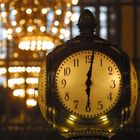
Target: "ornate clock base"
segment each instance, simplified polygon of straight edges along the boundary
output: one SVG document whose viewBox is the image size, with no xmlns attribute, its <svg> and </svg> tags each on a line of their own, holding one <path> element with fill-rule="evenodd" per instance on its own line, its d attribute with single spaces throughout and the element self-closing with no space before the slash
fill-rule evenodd
<svg viewBox="0 0 140 140">
<path fill-rule="evenodd" d="M 72 138 L 68 140 L 108 140 L 108 138 L 95 137 L 79 137 L 77 138 Z"/>
<path fill-rule="evenodd" d="M 115 135 L 115 133 L 107 131 L 108 130 L 81 130 L 79 131 L 70 131 L 66 133 L 64 133 L 65 138 L 66 137 L 69 137 L 68 140 L 106 140 L 110 138 L 114 135 Z"/>
</svg>

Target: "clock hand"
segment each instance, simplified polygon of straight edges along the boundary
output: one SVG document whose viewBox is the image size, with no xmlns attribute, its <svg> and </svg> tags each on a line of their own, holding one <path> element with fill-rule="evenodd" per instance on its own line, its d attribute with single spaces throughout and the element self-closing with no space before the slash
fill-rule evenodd
<svg viewBox="0 0 140 140">
<path fill-rule="evenodd" d="M 89 69 L 87 75 L 86 86 L 88 87 L 86 88 L 87 100 L 86 111 L 90 112 L 91 108 L 90 107 L 90 87 L 92 83 L 91 78 L 92 72 L 92 68 L 94 56 L 94 51 L 92 51 L 91 61 Z"/>
</svg>

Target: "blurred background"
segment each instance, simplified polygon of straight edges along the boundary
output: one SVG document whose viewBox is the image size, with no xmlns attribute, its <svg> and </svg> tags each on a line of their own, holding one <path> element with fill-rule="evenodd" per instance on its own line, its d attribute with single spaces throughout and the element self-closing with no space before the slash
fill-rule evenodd
<svg viewBox="0 0 140 140">
<path fill-rule="evenodd" d="M 108 40 L 112 43 L 117 45 L 128 54 L 134 63 L 138 74 L 138 79 L 140 79 L 140 7 L 140 0 L 66 0 L 0 0 L 0 140 L 51 140 L 65 140 L 57 132 L 46 125 L 45 120 L 43 119 L 37 103 L 38 93 L 37 89 L 38 87 L 38 78 L 41 67 L 41 64 L 47 52 L 51 49 L 67 40 L 71 39 L 79 34 L 77 23 L 80 14 L 83 9 L 89 9 L 95 14 L 97 23 L 96 33 L 101 37 Z M 138 101 L 137 108 L 131 123 L 123 131 L 113 138 L 116 140 L 133 140 L 131 139 L 140 140 L 140 97 L 138 97 Z M 140 80 L 139 81 L 139 88 L 140 86 Z"/>
</svg>

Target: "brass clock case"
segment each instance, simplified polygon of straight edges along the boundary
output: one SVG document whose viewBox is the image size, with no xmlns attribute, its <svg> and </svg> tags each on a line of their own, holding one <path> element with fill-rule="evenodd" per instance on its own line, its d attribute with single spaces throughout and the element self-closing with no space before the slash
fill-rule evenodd
<svg viewBox="0 0 140 140">
<path fill-rule="evenodd" d="M 68 48 L 66 51 L 66 47 L 60 54 L 60 52 L 54 56 L 54 61 L 53 60 L 51 61 L 54 73 L 49 79 L 53 79 L 52 83 L 54 87 L 51 91 L 55 94 L 51 94 L 53 97 L 55 102 L 57 102 L 58 109 L 61 108 L 60 110 L 66 114 L 71 112 L 74 116 L 75 115 L 84 121 L 91 120 L 89 121 L 96 119 L 97 117 L 105 114 L 115 107 L 118 101 L 121 100 L 121 94 L 122 90 L 125 85 L 125 81 L 122 80 L 125 78 L 123 78 L 125 70 L 122 63 L 119 63 L 122 61 L 120 56 L 118 57 L 113 58 L 114 55 L 118 56 L 118 52 L 116 53 L 113 48 L 111 53 L 111 47 L 107 46 L 103 49 L 103 45 L 101 48 L 98 44 L 94 44 L 94 48 L 93 46 L 86 47 L 88 46 L 85 44 L 75 44 L 75 45 L 67 47 Z M 94 112 L 95 108 L 91 109 L 91 111 L 86 110 L 86 103 L 87 99 L 86 94 L 86 84 L 87 74 L 89 67 L 90 63 L 89 63 L 85 61 L 90 61 L 90 59 L 92 51 L 94 51 L 95 59 L 94 57 L 93 66 L 93 78 L 92 76 L 91 80 L 93 83 L 91 90 L 92 97 L 89 98 L 93 99 L 93 103 L 98 101 L 99 106 L 95 105 L 97 110 L 95 114 Z M 94 97 L 94 93 L 95 94 L 100 96 L 104 95 L 104 91 L 107 86 L 106 92 L 105 90 L 106 98 L 109 100 L 103 98 L 105 98 L 105 97 L 101 97 L 102 101 L 96 97 Z M 114 97 L 114 101 L 111 101 L 112 96 L 113 88 L 116 89 L 116 94 Z M 73 98 L 73 93 L 75 96 L 73 100 L 73 109 L 70 109 L 72 104 L 72 101 L 68 98 Z M 103 104 L 100 103 L 104 101 L 105 99 L 104 106 L 108 106 L 104 109 L 103 108 Z M 81 96 L 77 97 L 76 93 L 76 92 L 80 92 L 77 94 L 81 94 Z M 78 113 L 78 106 L 81 111 L 81 113 L 82 114 Z M 117 84 L 116 82 L 113 78 L 117 78 Z M 106 80 L 106 83 L 103 84 L 101 83 Z M 59 86 L 61 86 L 61 90 L 59 92 Z M 107 77 L 110 81 L 107 82 Z M 82 89 L 77 90 L 75 89 L 80 88 Z M 109 106 L 105 105 L 107 104 L 111 104 Z M 81 104 L 79 105 L 80 101 L 81 99 Z M 75 65 L 80 65 L 78 66 L 73 66 Z M 62 95 L 64 97 L 59 97 Z M 77 98 L 75 97 L 79 98 L 79 102 Z M 56 59 L 57 61 L 56 63 L 55 61 Z M 113 72 L 115 73 L 113 76 Z M 70 96 L 69 94 L 71 94 L 71 97 Z M 108 49 L 105 48 L 110 48 Z M 104 65 L 102 64 L 105 63 Z M 96 80 L 95 82 L 93 81 Z M 58 93 L 61 92 L 60 94 Z"/>
<path fill-rule="evenodd" d="M 95 35 L 94 30 L 95 25 L 92 25 L 90 21 L 95 22 L 93 15 L 89 11 L 85 11 L 83 15 L 79 20 L 78 26 L 80 27 L 81 34 L 73 39 L 57 47 L 52 51 L 47 54 L 44 66 L 45 72 L 43 71 L 40 77 L 46 77 L 44 78 L 40 78 L 39 83 L 39 93 L 39 102 L 41 109 L 43 115 L 49 124 L 58 130 L 63 135 L 66 137 L 83 137 L 87 136 L 96 137 L 111 137 L 115 132 L 123 127 L 130 120 L 134 113 L 137 101 L 138 89 L 138 85 L 136 72 L 134 67 L 132 63 L 127 54 L 122 51 L 118 46 L 113 45 L 108 41 L 101 38 Z M 82 22 L 85 17 L 86 19 L 86 24 Z M 45 90 L 42 90 L 41 86 L 45 86 Z M 45 98 L 43 102 L 41 98 Z"/>
<path fill-rule="evenodd" d="M 130 119 L 131 113 L 129 109 L 131 105 L 132 95 L 131 96 L 130 73 L 130 60 L 126 54 L 118 49 L 114 46 L 105 42 L 101 42 L 99 43 L 95 41 L 89 43 L 83 42 L 78 36 L 76 41 L 66 43 L 65 46 L 61 46 L 57 47 L 54 51 L 48 54 L 46 61 L 48 71 L 47 78 L 48 79 L 47 83 L 49 83 L 47 87 L 47 97 L 48 102 L 47 106 L 55 110 L 54 113 L 48 113 L 48 115 L 55 117 L 55 126 L 59 128 L 64 134 L 66 130 L 70 130 L 71 135 L 81 135 L 88 134 L 87 130 L 94 131 L 106 131 L 104 135 L 110 131 L 116 130 L 126 123 Z M 85 58 L 81 60 L 87 61 L 85 60 L 89 53 L 91 57 L 92 50 L 95 55 L 95 59 L 93 62 L 93 87 L 91 90 L 91 99 L 93 103 L 92 107 L 94 107 L 94 103 L 97 99 L 96 97 L 94 98 L 94 92 L 92 93 L 92 89 L 94 90 L 95 85 L 94 80 L 94 76 L 100 84 L 99 83 L 97 89 L 101 89 L 107 83 L 108 87 L 107 92 L 104 89 L 99 92 L 95 94 L 102 98 L 100 101 L 98 98 L 98 108 L 96 102 L 96 107 L 101 111 L 95 112 L 97 111 L 91 113 L 86 110 L 86 105 L 83 100 L 87 101 L 86 93 L 84 89 L 86 89 L 85 79 L 80 86 L 82 87 L 81 93 L 76 94 L 83 94 L 79 97 L 73 96 L 74 92 L 70 93 L 71 87 L 73 92 L 78 87 L 74 87 L 71 81 L 70 86 L 67 90 L 62 93 L 59 93 L 59 86 L 63 86 L 60 89 L 65 89 L 67 80 L 67 77 L 70 77 L 69 72 L 66 72 L 66 68 L 76 69 L 74 66 L 75 65 L 80 62 L 80 58 L 77 56 L 81 55 Z M 101 71 L 94 67 L 94 61 L 100 65 L 98 68 L 102 68 L 104 61 L 108 61 L 104 67 L 107 77 L 101 77 Z M 83 75 L 79 72 L 83 70 L 79 67 L 78 75 L 82 77 L 86 77 L 86 73 Z M 81 110 L 85 110 L 80 114 L 77 110 L 78 106 Z M 105 104 L 110 104 L 106 109 L 102 111 L 103 106 L 108 106 Z M 69 61 L 73 61 L 73 65 L 73 67 L 69 66 Z M 74 75 L 72 78 L 73 80 L 78 82 L 78 80 Z M 115 97 L 112 93 L 115 88 L 119 91 L 115 91 Z M 77 128 L 77 133 L 82 133 L 78 131 L 84 132 L 81 134 L 75 134 Z M 86 65 L 86 62 L 82 62 L 82 65 Z M 70 108 L 73 102 L 73 110 Z M 86 68 L 88 72 L 89 63 Z M 76 62 L 76 58 L 79 58 L 79 61 Z M 98 60 L 98 55 L 102 59 Z M 71 69 L 71 76 L 73 71 L 75 71 Z M 81 105 L 78 105 L 81 99 Z M 106 94 L 106 96 L 101 97 L 104 94 Z M 94 72 L 97 72 L 95 77 Z M 136 104 L 136 95 L 135 96 L 135 102 Z M 107 82 L 109 78 L 109 85 Z M 115 75 L 112 75 L 114 71 Z M 100 79 L 97 79 L 99 75 Z M 118 81 L 116 84 L 116 78 Z M 102 91 L 105 91 L 106 93 L 103 93 Z M 104 104 L 100 104 L 103 102 L 104 100 Z M 63 72 L 63 76 L 62 74 L 61 70 Z M 110 102 L 113 100 L 112 104 Z M 108 77 L 108 79 L 104 79 Z M 51 101 L 51 105 L 49 104 Z"/>
</svg>

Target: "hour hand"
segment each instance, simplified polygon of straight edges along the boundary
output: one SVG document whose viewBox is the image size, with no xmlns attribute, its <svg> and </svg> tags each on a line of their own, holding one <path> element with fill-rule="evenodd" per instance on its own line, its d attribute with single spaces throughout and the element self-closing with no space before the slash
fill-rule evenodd
<svg viewBox="0 0 140 140">
<path fill-rule="evenodd" d="M 87 96 L 87 100 L 86 111 L 89 112 L 90 112 L 91 108 L 90 107 L 90 88 L 87 88 L 86 91 Z"/>
<path fill-rule="evenodd" d="M 93 50 L 92 54 L 90 66 L 88 71 L 87 74 L 86 87 L 87 87 L 85 91 L 86 91 L 87 97 L 87 102 L 86 111 L 88 111 L 89 113 L 90 109 L 90 87 L 92 83 L 91 78 L 92 72 L 92 68 L 94 56 L 94 52 Z"/>
</svg>

